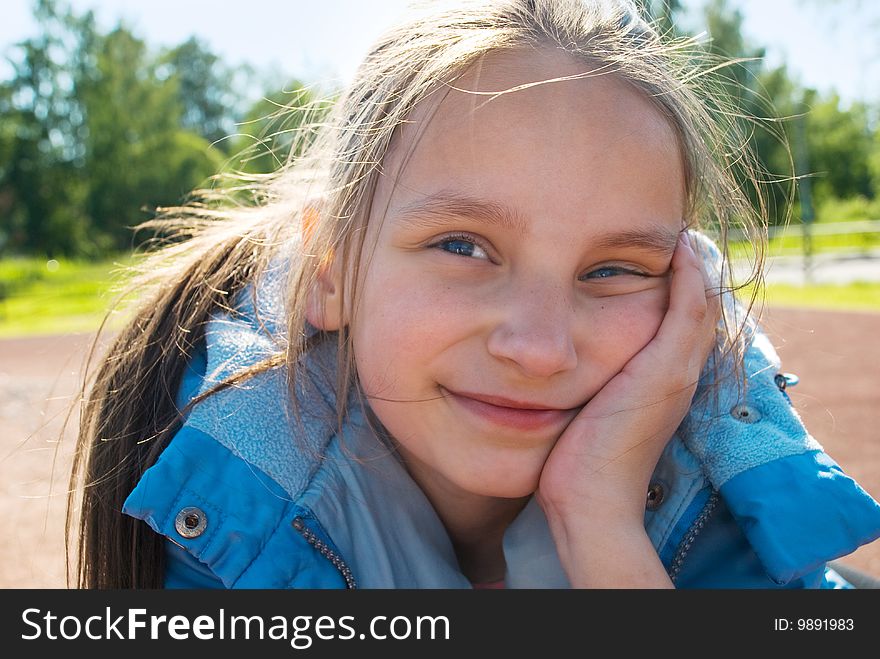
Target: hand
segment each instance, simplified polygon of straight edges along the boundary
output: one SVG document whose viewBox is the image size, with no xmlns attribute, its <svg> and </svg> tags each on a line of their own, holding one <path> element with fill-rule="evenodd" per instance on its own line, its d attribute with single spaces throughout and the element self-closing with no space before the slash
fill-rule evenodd
<svg viewBox="0 0 880 659">
<path fill-rule="evenodd" d="M 580 571 L 577 563 L 584 551 L 594 551 L 603 544 L 609 552 L 621 551 L 611 538 L 618 531 L 618 540 L 629 548 L 645 549 L 644 516 L 648 483 L 662 452 L 689 409 L 703 367 L 715 343 L 715 329 L 719 315 L 718 298 L 707 293 L 702 266 L 683 232 L 672 258 L 669 308 L 654 338 L 597 393 L 567 427 L 545 462 L 536 496 L 547 517 L 563 562 L 570 576 Z"/>
</svg>

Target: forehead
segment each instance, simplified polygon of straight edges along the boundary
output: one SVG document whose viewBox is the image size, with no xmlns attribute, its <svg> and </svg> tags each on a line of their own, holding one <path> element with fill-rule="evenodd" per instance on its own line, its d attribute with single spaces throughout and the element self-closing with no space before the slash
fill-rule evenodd
<svg viewBox="0 0 880 659">
<path fill-rule="evenodd" d="M 481 57 L 458 79 L 421 102 L 398 132 L 387 155 L 376 194 L 381 207 L 393 210 L 424 196 L 451 190 L 512 202 L 527 213 L 548 202 L 563 213 L 567 204 L 581 208 L 600 191 L 621 193 L 628 182 L 643 189 L 643 202 L 683 206 L 684 180 L 680 147 L 672 126 L 645 93 L 594 63 L 577 59 L 562 51 L 547 49 L 496 51 Z"/>
</svg>

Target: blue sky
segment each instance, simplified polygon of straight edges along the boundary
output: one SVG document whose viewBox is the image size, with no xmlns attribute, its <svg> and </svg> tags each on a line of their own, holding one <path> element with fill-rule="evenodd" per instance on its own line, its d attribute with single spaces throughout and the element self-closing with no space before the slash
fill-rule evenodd
<svg viewBox="0 0 880 659">
<path fill-rule="evenodd" d="M 391 24 L 408 0 L 249 0 L 237 3 L 219 0 L 71 0 L 72 6 L 78 11 L 94 8 L 102 26 L 109 27 L 121 18 L 154 47 L 180 43 L 195 32 L 229 63 L 250 63 L 262 70 L 270 70 L 331 87 L 351 76 L 364 52 L 378 33 Z M 835 88 L 845 100 L 880 101 L 880 1 L 864 0 L 730 0 L 745 12 L 745 33 L 756 42 L 767 47 L 770 62 L 788 61 L 789 68 L 802 83 L 824 91 Z M 7 54 L 10 44 L 34 33 L 30 0 L 4 0 L 0 28 L 0 54 Z M 0 78 L 9 75 L 9 66 L 0 62 Z M 705 0 L 685 0 L 687 6 L 700 6 Z"/>
</svg>

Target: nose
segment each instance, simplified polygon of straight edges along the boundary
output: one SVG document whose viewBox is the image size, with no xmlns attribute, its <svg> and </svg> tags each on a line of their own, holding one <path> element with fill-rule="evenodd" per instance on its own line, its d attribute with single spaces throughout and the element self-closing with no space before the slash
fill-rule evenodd
<svg viewBox="0 0 880 659">
<path fill-rule="evenodd" d="M 527 377 L 544 378 L 575 368 L 578 359 L 573 332 L 574 311 L 571 303 L 563 293 L 550 287 L 532 287 L 520 294 L 505 298 L 499 321 L 491 330 L 487 344 L 488 352 L 496 358 L 512 363 Z"/>
</svg>

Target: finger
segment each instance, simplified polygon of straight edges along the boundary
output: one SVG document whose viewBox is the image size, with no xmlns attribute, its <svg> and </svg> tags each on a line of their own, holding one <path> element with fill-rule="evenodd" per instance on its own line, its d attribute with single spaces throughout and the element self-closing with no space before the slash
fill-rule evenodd
<svg viewBox="0 0 880 659">
<path fill-rule="evenodd" d="M 719 335 L 722 320 L 720 273 L 715 270 L 714 262 L 718 256 L 705 249 L 705 244 L 700 242 L 699 236 L 687 232 L 687 242 L 694 254 L 700 271 L 704 278 L 705 293 L 707 306 L 705 319 L 702 327 L 697 330 L 697 336 L 694 341 L 699 350 L 695 354 L 699 358 L 691 363 L 697 369 L 696 378 L 700 375 L 706 363 L 719 344 Z"/>
<path fill-rule="evenodd" d="M 721 318 L 721 311 L 720 298 L 723 289 L 721 283 L 721 273 L 716 270 L 717 266 L 713 265 L 718 256 L 706 247 L 705 242 L 701 242 L 698 234 L 687 230 L 686 235 L 687 243 L 695 255 L 704 279 L 704 284 L 707 300 L 707 323 L 714 328 Z"/>
<path fill-rule="evenodd" d="M 714 328 L 714 320 L 710 316 L 710 304 L 707 298 L 704 273 L 700 262 L 688 241 L 686 234 L 682 231 L 672 259 L 669 304 L 667 312 L 656 335 L 656 340 L 676 350 L 681 356 L 692 351 L 692 346 L 695 339 L 701 338 L 710 323 Z M 704 341 L 698 341 L 698 345 L 703 345 Z"/>
</svg>

